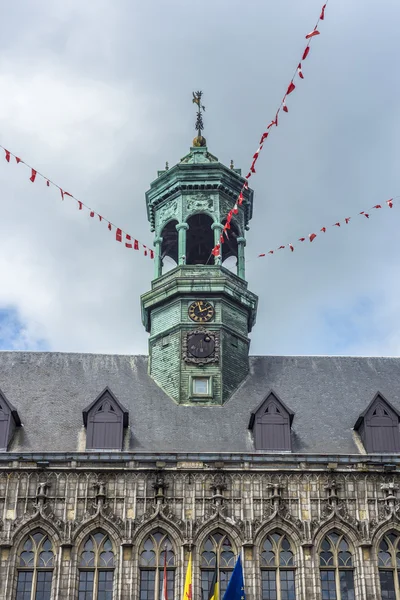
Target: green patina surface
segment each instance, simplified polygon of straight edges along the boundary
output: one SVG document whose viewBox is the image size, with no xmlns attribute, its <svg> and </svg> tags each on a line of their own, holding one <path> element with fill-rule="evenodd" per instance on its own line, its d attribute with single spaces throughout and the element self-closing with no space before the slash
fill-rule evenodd
<svg viewBox="0 0 400 600">
<path fill-rule="evenodd" d="M 151 228 L 155 233 L 155 277 L 151 285 L 151 290 L 141 297 L 142 315 L 143 324 L 149 333 L 149 373 L 163 390 L 178 404 L 211 404 L 220 405 L 226 402 L 248 373 L 249 333 L 255 323 L 258 297 L 247 289 L 247 283 L 244 278 L 245 232 L 252 215 L 253 201 L 253 190 L 246 190 L 243 207 L 233 221 L 239 234 L 237 275 L 219 264 L 218 258 L 215 264 L 186 265 L 186 239 L 188 228 L 187 220 L 194 214 L 206 214 L 212 219 L 213 239 L 218 242 L 223 220 L 237 198 L 243 184 L 239 169 L 225 167 L 204 146 L 191 148 L 190 152 L 174 167 L 158 172 L 158 176 L 146 194 L 147 212 Z M 184 350 L 186 335 L 200 328 L 218 336 L 219 346 L 218 361 L 207 364 L 193 364 L 184 359 Z M 178 255 L 178 266 L 162 276 L 161 254 L 163 229 L 172 220 L 176 221 Z M 188 309 L 191 303 L 198 300 L 206 300 L 214 306 L 214 317 L 209 321 L 200 325 L 189 318 Z M 201 376 L 211 378 L 210 396 L 201 399 L 193 397 L 192 378 Z"/>
</svg>

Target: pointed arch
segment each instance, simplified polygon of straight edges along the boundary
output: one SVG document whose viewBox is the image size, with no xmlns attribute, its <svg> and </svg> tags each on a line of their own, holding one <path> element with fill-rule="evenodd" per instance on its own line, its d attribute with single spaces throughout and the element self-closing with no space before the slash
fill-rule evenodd
<svg viewBox="0 0 400 600">
<path fill-rule="evenodd" d="M 199 572 L 198 574 L 202 598 L 208 599 L 213 583 L 213 579 L 217 574 L 219 598 L 222 598 L 226 590 L 227 585 L 235 564 L 241 543 L 241 541 L 231 528 L 214 523 L 214 526 L 203 530 L 202 535 L 197 539 Z"/>
<path fill-rule="evenodd" d="M 261 578 L 260 600 L 269 600 L 272 598 L 279 600 L 295 599 L 296 587 L 296 565 L 298 561 L 298 553 L 296 547 L 291 538 L 284 530 L 275 527 L 268 532 L 264 532 L 258 550 L 258 561 Z"/>
<path fill-rule="evenodd" d="M 400 527 L 399 523 L 388 522 L 383 524 L 375 534 L 373 540 L 374 558 L 376 557 L 378 569 L 378 580 L 382 598 L 392 598 L 396 600 L 400 599 L 400 567 L 398 558 L 400 551 Z"/>
<path fill-rule="evenodd" d="M 24 536 L 17 547 L 16 568 L 17 566 L 15 600 L 25 600 L 28 598 L 39 598 L 42 600 L 50 600 L 54 588 L 55 582 L 54 572 L 56 564 L 56 548 L 52 539 L 42 527 L 36 527 Z"/>
<path fill-rule="evenodd" d="M 322 538 L 317 548 L 317 553 L 320 575 L 320 582 L 322 597 L 328 600 L 347 600 L 349 597 L 354 599 L 355 587 L 355 578 L 354 574 L 356 558 L 355 549 L 354 545 L 347 535 L 338 528 L 332 527 Z"/>
<path fill-rule="evenodd" d="M 79 545 L 75 547 L 77 570 L 77 574 L 76 585 L 79 596 L 86 600 L 97 600 L 101 598 L 113 598 L 116 591 L 117 583 L 117 578 L 115 574 L 118 563 L 118 548 L 113 538 L 104 527 L 94 528 L 83 537 L 82 535 Z"/>
<path fill-rule="evenodd" d="M 139 592 L 141 600 L 161 600 L 164 583 L 164 567 L 167 574 L 166 581 L 166 585 L 169 598 L 175 597 L 177 556 L 177 549 L 172 536 L 163 527 L 157 527 L 144 534 L 138 547 L 139 581 Z"/>
</svg>

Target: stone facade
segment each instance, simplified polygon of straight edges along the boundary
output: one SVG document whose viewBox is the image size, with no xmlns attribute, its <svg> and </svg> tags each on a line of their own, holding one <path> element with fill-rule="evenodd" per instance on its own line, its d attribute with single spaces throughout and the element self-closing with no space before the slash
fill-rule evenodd
<svg viewBox="0 0 400 600">
<path fill-rule="evenodd" d="M 99 530 L 107 534 L 112 542 L 115 559 L 113 600 L 139 599 L 139 552 L 144 539 L 154 530 L 167 533 L 175 555 L 175 599 L 181 598 L 189 550 L 193 550 L 194 600 L 201 599 L 199 558 L 205 538 L 217 530 L 228 535 L 235 554 L 243 551 L 247 600 L 261 599 L 260 553 L 266 536 L 275 531 L 285 534 L 290 541 L 294 555 L 296 599 L 321 599 L 319 552 L 323 537 L 332 531 L 345 535 L 352 556 L 356 598 L 362 600 L 380 599 L 377 551 L 383 535 L 391 531 L 400 532 L 400 504 L 397 498 L 400 477 L 394 464 L 386 465 L 378 458 L 370 464 L 361 463 L 362 457 L 342 458 L 336 463 L 326 463 L 325 457 L 273 457 L 259 456 L 247 462 L 232 456 L 221 456 L 221 460 L 194 460 L 170 454 L 157 463 L 154 457 L 131 459 L 119 455 L 109 462 L 83 454 L 70 459 L 51 458 L 35 462 L 16 460 L 4 464 L 0 474 L 0 547 L 1 551 L 0 600 L 11 600 L 15 594 L 20 548 L 29 533 L 43 531 L 53 543 L 55 557 L 51 600 L 72 600 L 78 597 L 78 558 L 89 534 Z"/>
</svg>

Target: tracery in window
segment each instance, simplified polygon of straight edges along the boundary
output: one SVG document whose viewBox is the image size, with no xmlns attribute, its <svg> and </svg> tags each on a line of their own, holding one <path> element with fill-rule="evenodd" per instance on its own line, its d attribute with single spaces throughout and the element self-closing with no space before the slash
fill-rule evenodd
<svg viewBox="0 0 400 600">
<path fill-rule="evenodd" d="M 326 535 L 321 544 L 319 556 L 320 562 L 320 571 L 322 594 L 322 600 L 355 600 L 354 583 L 354 573 L 353 556 L 349 544 L 343 535 L 335 531 Z"/>
<path fill-rule="evenodd" d="M 262 595 L 262 600 L 295 600 L 295 583 L 294 552 L 289 539 L 283 534 L 276 532 L 268 535 L 263 544 L 260 557 Z"/>
<path fill-rule="evenodd" d="M 235 551 L 232 543 L 228 535 L 221 531 L 217 531 L 207 537 L 202 547 L 200 560 L 201 576 L 202 600 L 208 600 L 216 566 L 218 566 L 219 598 L 222 598 L 227 586 L 230 577 L 236 561 Z"/>
<path fill-rule="evenodd" d="M 175 579 L 175 553 L 171 542 L 167 534 L 160 529 L 149 534 L 142 544 L 139 557 L 140 577 L 140 600 L 161 600 L 164 578 L 164 564 L 166 564 L 167 576 L 167 584 L 168 598 L 174 599 Z"/>
<path fill-rule="evenodd" d="M 113 589 L 115 565 L 115 552 L 111 541 L 107 534 L 98 531 L 88 536 L 84 543 L 79 556 L 79 585 L 78 600 L 113 600 Z"/>
<path fill-rule="evenodd" d="M 18 557 L 17 566 L 18 570 L 17 583 L 16 600 L 50 600 L 54 563 L 54 549 L 52 543 L 46 534 L 40 531 L 27 535 L 23 543 Z"/>
<path fill-rule="evenodd" d="M 382 600 L 400 600 L 400 541 L 400 537 L 398 533 L 392 532 L 384 536 L 380 544 L 378 554 L 378 562 Z"/>
</svg>

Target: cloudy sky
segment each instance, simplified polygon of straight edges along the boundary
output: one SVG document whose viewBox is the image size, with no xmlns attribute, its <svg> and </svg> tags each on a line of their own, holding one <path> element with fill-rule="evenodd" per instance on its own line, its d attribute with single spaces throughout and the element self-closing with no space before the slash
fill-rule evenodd
<svg viewBox="0 0 400 600">
<path fill-rule="evenodd" d="M 0 143 L 105 216 L 151 246 L 152 242 L 145 211 L 144 192 L 168 159 L 171 166 L 187 153 L 193 134 L 194 112 L 191 90 L 202 89 L 206 106 L 205 133 L 210 151 L 226 164 L 233 158 L 237 167 L 247 169 L 261 132 L 273 116 L 305 45 L 304 35 L 314 26 L 322 0 L 203 0 L 199 2 L 184 0 L 34 0 L 0 1 Z M 400 197 L 397 208 L 373 211 L 369 220 L 356 215 L 348 226 L 329 230 L 312 242 L 261 260 L 256 255 L 344 219 L 400 193 L 399 4 L 397 0 L 330 0 L 320 36 L 314 40 L 303 70 L 305 78 L 288 100 L 289 110 L 264 147 L 252 185 L 255 191 L 254 217 L 247 241 L 247 274 L 250 288 L 260 296 L 258 319 L 252 338 L 252 354 L 334 354 L 397 355 L 400 350 L 400 244 Z M 152 262 L 116 243 L 105 227 L 79 212 L 72 201 L 61 202 L 59 193 L 39 180 L 32 184 L 25 166 L 6 162 L 0 154 L 0 349 L 125 353 L 147 353 L 147 337 L 141 324 L 139 296 L 151 286 Z"/>
</svg>

